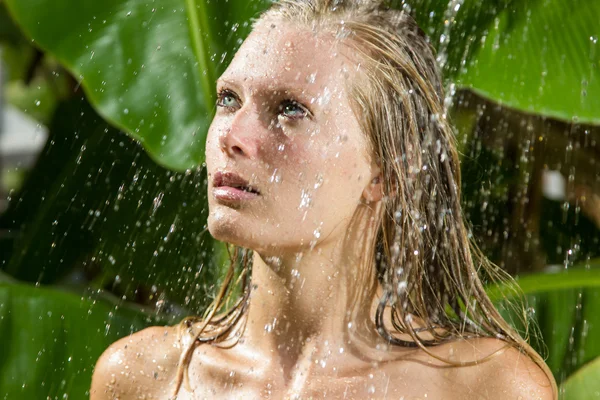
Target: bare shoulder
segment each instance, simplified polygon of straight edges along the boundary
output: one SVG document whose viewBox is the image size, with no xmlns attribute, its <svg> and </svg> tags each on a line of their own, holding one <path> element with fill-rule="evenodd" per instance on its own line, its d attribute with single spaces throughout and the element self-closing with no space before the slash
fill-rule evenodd
<svg viewBox="0 0 600 400">
<path fill-rule="evenodd" d="M 460 340 L 454 344 L 457 361 L 467 362 L 477 360 L 483 360 L 475 365 L 468 367 L 459 367 L 459 373 L 475 393 L 482 398 L 491 400 L 513 398 L 552 400 L 557 397 L 554 380 L 547 366 L 543 368 L 528 355 L 499 339 L 491 338 L 476 338 L 478 339 Z"/>
<path fill-rule="evenodd" d="M 401 394 L 410 391 L 417 397 L 442 398 L 446 400 L 471 399 L 485 400 L 528 399 L 553 400 L 557 398 L 554 381 L 548 369 L 548 373 L 528 356 L 501 340 L 493 338 L 479 338 L 457 340 L 437 346 L 428 347 L 426 351 L 418 350 L 393 362 L 386 370 L 386 375 L 394 378 L 388 392 Z"/>
<path fill-rule="evenodd" d="M 101 356 L 97 362 L 94 370 L 90 392 L 90 400 L 97 400 L 118 399 L 122 400 L 145 398 L 168 398 L 171 387 L 170 383 L 175 376 L 181 348 L 175 327 L 150 327 L 124 338 L 112 344 Z"/>
</svg>

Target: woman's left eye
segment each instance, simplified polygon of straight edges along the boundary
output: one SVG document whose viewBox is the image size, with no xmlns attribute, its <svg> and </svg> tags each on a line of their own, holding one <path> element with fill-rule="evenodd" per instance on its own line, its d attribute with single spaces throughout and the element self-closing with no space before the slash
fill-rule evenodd
<svg viewBox="0 0 600 400">
<path fill-rule="evenodd" d="M 301 105 L 295 101 L 291 100 L 284 100 L 279 107 L 279 114 L 289 119 L 300 119 L 305 117 L 308 115 L 308 111 Z"/>
</svg>

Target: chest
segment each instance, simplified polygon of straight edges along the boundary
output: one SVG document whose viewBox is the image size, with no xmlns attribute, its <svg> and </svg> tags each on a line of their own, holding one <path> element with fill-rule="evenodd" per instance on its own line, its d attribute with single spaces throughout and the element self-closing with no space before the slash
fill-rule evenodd
<svg viewBox="0 0 600 400">
<path fill-rule="evenodd" d="M 195 387 L 190 391 L 182 389 L 176 400 L 220 399 L 227 400 L 240 399 L 257 400 L 261 399 L 286 400 L 337 399 L 391 399 L 414 400 L 464 398 L 469 398 L 467 392 L 455 393 L 456 387 L 447 386 L 430 376 L 423 376 L 419 378 L 405 379 L 389 376 L 350 378 L 312 377 L 301 387 L 297 387 L 269 383 L 243 382 L 243 380 L 224 382 L 207 381 Z"/>
</svg>

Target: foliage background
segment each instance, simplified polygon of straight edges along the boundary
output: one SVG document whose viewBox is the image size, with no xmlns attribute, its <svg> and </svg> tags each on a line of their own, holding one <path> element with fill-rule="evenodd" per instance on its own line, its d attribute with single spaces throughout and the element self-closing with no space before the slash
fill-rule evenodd
<svg viewBox="0 0 600 400">
<path fill-rule="evenodd" d="M 3 166 L 1 184 L 9 203 L 0 216 L 0 355 L 0 393 L 6 398 L 86 398 L 94 361 L 113 340 L 152 324 L 174 323 L 186 314 L 199 313 L 214 294 L 225 260 L 222 244 L 214 242 L 206 231 L 206 180 L 202 162 L 205 135 L 214 107 L 214 82 L 249 30 L 251 19 L 269 4 L 265 1 L 166 0 L 162 1 L 0 0 L 0 43 L 6 68 L 4 100 L 50 128 L 48 141 L 31 169 Z M 600 345 L 599 242 L 600 212 L 599 128 L 600 120 L 599 38 L 600 2 L 596 0 L 489 0 L 409 0 L 392 2 L 415 16 L 437 49 L 447 83 L 449 115 L 457 127 L 458 142 L 462 155 L 464 207 L 476 240 L 491 259 L 517 277 L 530 302 L 529 316 L 537 322 L 543 339 L 531 342 L 544 354 L 561 387 L 561 398 L 590 398 L 600 391 Z M 548 178 L 552 173 L 563 178 L 560 196 L 548 195 Z M 502 307 L 504 288 L 490 288 L 490 292 Z"/>
</svg>

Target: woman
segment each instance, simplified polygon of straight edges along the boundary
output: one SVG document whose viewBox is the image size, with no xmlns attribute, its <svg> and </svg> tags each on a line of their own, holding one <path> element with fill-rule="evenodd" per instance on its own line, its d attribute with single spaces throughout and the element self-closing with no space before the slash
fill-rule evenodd
<svg viewBox="0 0 600 400">
<path fill-rule="evenodd" d="M 178 327 L 151 327 L 113 344 L 97 362 L 91 392 L 91 399 L 363 398 L 392 399 L 556 399 L 556 384 L 542 360 L 502 318 L 485 294 L 481 281 L 507 279 L 470 245 L 459 203 L 459 164 L 452 132 L 445 115 L 440 75 L 426 37 L 406 13 L 387 9 L 377 1 L 280 0 L 258 20 L 252 32 L 218 82 L 217 110 L 206 143 L 210 216 L 207 223 L 213 237 L 237 246 L 225 284 L 204 318 L 188 318 Z M 243 295 L 234 304 L 230 296 L 239 281 Z M 240 262 L 242 267 L 236 281 L 233 267 Z"/>
</svg>

